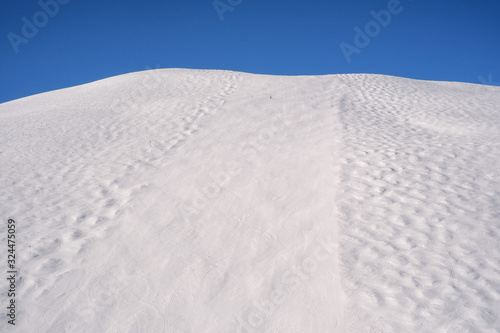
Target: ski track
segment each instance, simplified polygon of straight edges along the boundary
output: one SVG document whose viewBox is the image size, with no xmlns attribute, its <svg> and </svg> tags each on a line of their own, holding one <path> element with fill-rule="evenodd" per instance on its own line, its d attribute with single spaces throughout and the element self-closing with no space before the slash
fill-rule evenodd
<svg viewBox="0 0 500 333">
<path fill-rule="evenodd" d="M 15 329 L 2 320 L 1 331 L 32 332 L 499 332 L 500 293 L 498 236 L 500 232 L 500 177 L 495 167 L 500 159 L 500 94 L 497 88 L 466 84 L 429 82 L 374 75 L 348 75 L 289 77 L 255 75 L 225 71 L 169 69 L 133 73 L 76 87 L 38 95 L 0 105 L 0 157 L 1 216 L 17 219 L 17 324 Z M 1 280 L 1 305 L 7 301 L 6 282 Z"/>
</svg>

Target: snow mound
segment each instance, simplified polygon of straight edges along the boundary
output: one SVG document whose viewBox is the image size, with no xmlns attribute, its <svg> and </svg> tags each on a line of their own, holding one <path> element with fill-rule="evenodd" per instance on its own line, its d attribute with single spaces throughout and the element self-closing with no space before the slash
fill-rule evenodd
<svg viewBox="0 0 500 333">
<path fill-rule="evenodd" d="M 16 326 L 2 320 L 0 329 L 7 332 L 466 332 L 498 332 L 500 328 L 500 247 L 500 178 L 497 170 L 500 160 L 500 88 L 458 83 L 421 81 L 378 75 L 341 75 L 284 77 L 209 70 L 163 69 L 128 74 L 0 104 L 0 198 L 0 217 L 16 220 Z M 10 303 L 6 278 L 0 284 L 2 305 Z M 9 271 L 5 259 L 0 266 L 2 272 Z M 0 242 L 7 244 L 6 232 Z"/>
</svg>

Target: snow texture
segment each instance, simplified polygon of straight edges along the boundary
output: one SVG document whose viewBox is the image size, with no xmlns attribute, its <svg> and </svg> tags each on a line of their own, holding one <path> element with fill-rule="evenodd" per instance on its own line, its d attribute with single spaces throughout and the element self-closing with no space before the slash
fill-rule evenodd
<svg viewBox="0 0 500 333">
<path fill-rule="evenodd" d="M 0 326 L 1 332 L 354 332 L 359 333 L 394 332 L 500 332 L 500 324 L 500 88 L 460 83 L 420 81 L 379 75 L 340 75 L 288 77 L 257 75 L 225 71 L 164 69 L 133 73 L 0 104 L 0 215 L 4 228 L 0 240 L 7 247 L 7 218 L 16 219 L 16 256 L 18 271 L 16 290 L 16 326 L 9 325 L 4 314 Z M 0 303 L 5 310 L 8 300 L 6 278 L 0 281 Z M 0 272 L 8 272 L 6 260 L 1 260 Z"/>
</svg>

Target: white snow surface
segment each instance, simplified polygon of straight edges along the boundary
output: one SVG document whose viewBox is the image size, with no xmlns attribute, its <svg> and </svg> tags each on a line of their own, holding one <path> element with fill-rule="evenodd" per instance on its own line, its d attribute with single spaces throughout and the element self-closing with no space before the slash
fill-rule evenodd
<svg viewBox="0 0 500 333">
<path fill-rule="evenodd" d="M 0 104 L 0 216 L 3 228 L 0 238 L 5 259 L 0 260 L 0 273 L 7 275 L 7 219 L 16 220 L 16 326 L 10 325 L 2 314 L 1 332 L 360 332 L 500 332 L 500 88 L 460 83 L 422 81 L 379 75 L 271 76 L 212 70 L 160 69 L 128 74 Z M 0 279 L 0 300 L 4 315 L 9 301 L 7 279 Z"/>
</svg>

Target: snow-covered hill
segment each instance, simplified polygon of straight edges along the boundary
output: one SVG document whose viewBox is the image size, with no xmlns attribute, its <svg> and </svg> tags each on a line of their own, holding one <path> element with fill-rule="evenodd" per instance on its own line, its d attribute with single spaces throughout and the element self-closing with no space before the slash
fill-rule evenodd
<svg viewBox="0 0 500 333">
<path fill-rule="evenodd" d="M 3 316 L 0 331 L 10 332 L 500 332 L 500 88 L 458 83 L 429 82 L 377 75 L 344 75 L 285 77 L 256 75 L 225 71 L 166 69 L 133 73 L 0 104 L 0 214 L 4 231 L 0 237 L 4 252 L 0 271 L 7 275 L 8 218 L 15 221 L 16 250 L 15 327 Z M 9 296 L 10 281 L 2 278 L 0 300 L 5 312 L 13 297 Z"/>
</svg>

